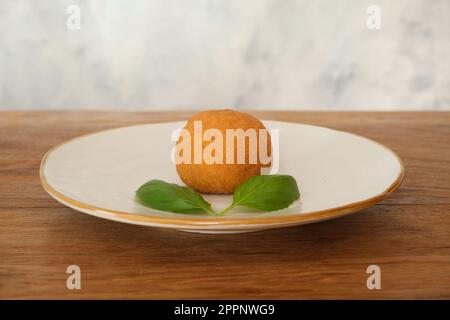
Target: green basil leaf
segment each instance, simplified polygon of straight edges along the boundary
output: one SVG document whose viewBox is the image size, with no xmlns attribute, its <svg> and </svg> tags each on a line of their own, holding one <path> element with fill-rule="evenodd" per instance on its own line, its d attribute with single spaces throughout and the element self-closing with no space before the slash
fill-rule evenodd
<svg viewBox="0 0 450 320">
<path fill-rule="evenodd" d="M 165 182 L 161 180 L 150 180 L 139 188 L 136 192 L 137 199 L 144 205 L 158 210 L 165 211 L 188 214 L 195 213 L 207 213 L 214 214 L 210 204 L 198 193 L 194 189 Z"/>
<path fill-rule="evenodd" d="M 296 181 L 292 176 L 286 175 L 261 175 L 252 177 L 236 189 L 233 196 L 233 204 L 229 207 L 243 206 L 265 211 L 273 211 L 282 209 L 287 207 L 300 198 L 300 195 Z"/>
</svg>

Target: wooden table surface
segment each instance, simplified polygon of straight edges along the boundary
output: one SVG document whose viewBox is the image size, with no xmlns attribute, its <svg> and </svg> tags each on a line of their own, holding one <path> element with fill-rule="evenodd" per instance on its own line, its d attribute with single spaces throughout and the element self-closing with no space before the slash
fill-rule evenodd
<svg viewBox="0 0 450 320">
<path fill-rule="evenodd" d="M 342 298 L 450 298 L 450 113 L 290 112 L 259 112 L 254 114 L 264 119 L 285 120 L 325 126 L 367 136 L 389 146 L 402 157 L 406 167 L 406 177 L 399 190 L 383 202 L 357 214 L 325 222 L 283 229 L 236 235 L 203 235 L 117 223 L 79 213 L 60 204 L 49 197 L 40 185 L 38 172 L 41 156 L 54 145 L 79 135 L 104 129 L 134 124 L 186 119 L 188 112 L 168 113 L 80 112 L 5 112 L 0 112 L 0 298 L 153 298 L 210 299 L 231 298 L 267 299 Z M 368 290 L 366 286 L 366 268 L 373 263 L 381 267 L 381 290 Z M 67 290 L 66 285 L 66 267 L 73 264 L 81 267 L 81 290 Z"/>
</svg>

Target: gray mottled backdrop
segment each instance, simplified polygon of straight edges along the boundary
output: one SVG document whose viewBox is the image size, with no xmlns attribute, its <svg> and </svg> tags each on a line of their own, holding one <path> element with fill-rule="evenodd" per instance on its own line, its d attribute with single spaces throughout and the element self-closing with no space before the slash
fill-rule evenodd
<svg viewBox="0 0 450 320">
<path fill-rule="evenodd" d="M 125 109 L 136 110 L 194 109 L 227 106 L 250 109 L 367 109 L 378 110 L 415 109 L 434 110 L 450 108 L 450 0 L 343 0 L 339 1 L 321 0 L 115 0 L 68 1 L 47 0 L 0 0 L 0 109 Z M 366 24 L 367 6 L 377 4 L 381 10 L 381 30 L 369 30 Z M 67 26 L 67 7 L 74 4 L 81 8 L 81 29 L 70 30 Z"/>
</svg>

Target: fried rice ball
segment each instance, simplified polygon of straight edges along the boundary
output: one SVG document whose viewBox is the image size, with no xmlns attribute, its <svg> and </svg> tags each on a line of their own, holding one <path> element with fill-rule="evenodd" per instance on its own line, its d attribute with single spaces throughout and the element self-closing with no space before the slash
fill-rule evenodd
<svg viewBox="0 0 450 320">
<path fill-rule="evenodd" d="M 202 193 L 221 194 L 226 194 L 233 193 L 236 188 L 253 176 L 260 175 L 262 167 L 270 167 L 271 147 L 270 135 L 267 129 L 267 138 L 260 141 L 259 129 L 266 129 L 260 120 L 249 114 L 232 110 L 226 109 L 224 110 L 213 110 L 201 112 L 196 114 L 190 118 L 184 128 L 190 135 L 191 139 L 190 144 L 191 148 L 190 161 L 181 162 L 176 165 L 177 172 L 184 183 L 189 186 Z M 194 134 L 195 122 L 200 123 L 197 121 L 201 121 L 202 131 L 203 135 L 209 129 L 218 129 L 222 135 L 221 139 L 223 146 L 222 151 L 222 157 L 218 156 L 223 162 L 217 161 L 206 163 L 202 157 L 201 163 L 194 163 Z M 256 132 L 257 148 L 250 148 L 250 138 L 245 136 L 244 145 L 238 143 L 238 138 L 235 136 L 227 142 L 227 129 L 241 129 L 245 131 L 253 128 Z M 205 149 L 208 145 L 216 140 L 216 138 L 206 139 L 202 138 L 201 148 L 202 156 Z M 261 144 L 265 143 L 262 151 L 266 157 L 263 162 L 259 156 Z M 227 161 L 227 149 L 233 148 L 234 144 L 234 154 L 231 152 L 230 161 Z M 241 162 L 238 161 L 238 148 L 241 149 Z M 181 134 L 177 142 L 177 148 L 183 139 Z M 242 155 L 245 151 L 245 161 L 246 162 L 242 163 Z M 216 155 L 217 150 L 210 153 L 213 157 Z M 184 150 L 179 154 L 183 156 Z"/>
</svg>

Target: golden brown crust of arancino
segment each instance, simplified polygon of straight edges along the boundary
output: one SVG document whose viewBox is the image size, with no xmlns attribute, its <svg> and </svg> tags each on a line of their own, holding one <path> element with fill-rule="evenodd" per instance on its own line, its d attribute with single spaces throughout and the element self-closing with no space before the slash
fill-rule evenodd
<svg viewBox="0 0 450 320">
<path fill-rule="evenodd" d="M 250 178 L 261 173 L 261 168 L 268 165 L 262 165 L 259 161 L 255 164 L 248 164 L 249 154 L 249 149 L 246 143 L 246 164 L 193 164 L 192 160 L 191 164 L 177 163 L 177 172 L 184 183 L 202 193 L 225 194 L 233 193 L 237 186 L 243 183 Z M 249 114 L 232 110 L 226 109 L 224 110 L 214 110 L 204 111 L 196 114 L 189 119 L 184 128 L 190 132 L 192 138 L 194 133 L 194 121 L 202 120 L 202 124 L 203 132 L 208 129 L 213 128 L 219 129 L 223 134 L 224 150 L 223 154 L 225 157 L 226 129 L 241 129 L 246 130 L 252 128 L 257 130 L 265 128 L 260 120 Z M 267 149 L 270 156 L 270 137 L 269 135 Z M 203 141 L 203 148 L 211 142 Z M 191 139 L 191 147 L 193 148 L 194 139 Z M 237 153 L 237 147 L 235 143 L 235 157 Z"/>
</svg>

